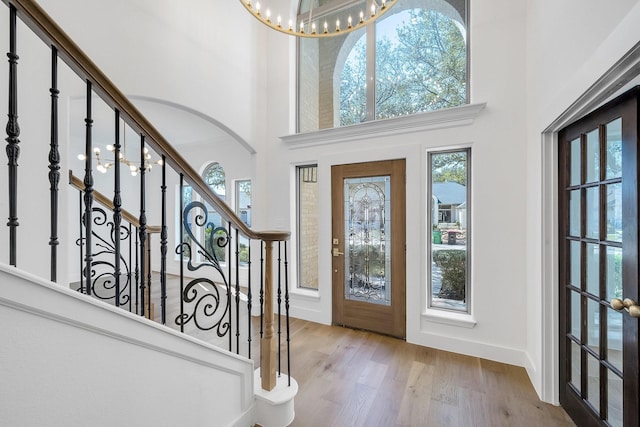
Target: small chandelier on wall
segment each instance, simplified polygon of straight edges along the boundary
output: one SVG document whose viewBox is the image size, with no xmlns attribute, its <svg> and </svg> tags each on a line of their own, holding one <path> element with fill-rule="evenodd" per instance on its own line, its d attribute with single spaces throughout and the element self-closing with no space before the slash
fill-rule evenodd
<svg viewBox="0 0 640 427">
<path fill-rule="evenodd" d="M 313 4 L 316 0 L 303 0 L 301 4 L 301 13 L 297 20 L 290 18 L 284 22 L 281 14 L 273 13 L 268 4 L 268 0 L 264 0 L 265 4 L 258 0 L 240 0 L 246 10 L 262 23 L 270 28 L 285 34 L 301 37 L 318 38 L 336 36 L 357 30 L 372 22 L 384 14 L 395 4 L 398 0 L 339 0 L 329 1 L 314 9 Z"/>
<path fill-rule="evenodd" d="M 123 133 L 123 144 L 122 149 L 119 154 L 119 162 L 127 166 L 132 176 L 137 176 L 142 166 L 148 171 L 150 172 L 153 165 L 162 165 L 163 163 L 162 159 L 152 160 L 152 157 L 149 151 L 145 146 L 144 151 L 144 166 L 138 161 L 132 161 L 126 157 L 126 129 Z M 106 173 L 115 163 L 115 158 L 109 159 L 101 157 L 101 150 L 97 147 L 93 147 L 93 153 L 96 159 L 96 170 L 102 173 Z M 115 157 L 115 147 L 111 144 L 107 144 L 106 149 L 111 153 L 111 157 Z M 78 159 L 82 161 L 86 160 L 86 154 L 78 154 Z"/>
</svg>

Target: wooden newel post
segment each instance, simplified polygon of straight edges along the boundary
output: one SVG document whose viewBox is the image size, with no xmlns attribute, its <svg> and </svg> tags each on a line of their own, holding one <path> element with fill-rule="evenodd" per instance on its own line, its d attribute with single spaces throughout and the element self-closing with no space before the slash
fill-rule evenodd
<svg viewBox="0 0 640 427">
<path fill-rule="evenodd" d="M 264 295 L 264 315 L 265 323 L 264 332 L 261 345 L 261 381 L 262 389 L 269 391 L 275 387 L 276 383 L 276 362 L 277 364 L 274 334 L 273 283 L 272 282 L 272 265 L 273 261 L 272 248 L 273 241 L 265 241 L 265 264 Z"/>
</svg>

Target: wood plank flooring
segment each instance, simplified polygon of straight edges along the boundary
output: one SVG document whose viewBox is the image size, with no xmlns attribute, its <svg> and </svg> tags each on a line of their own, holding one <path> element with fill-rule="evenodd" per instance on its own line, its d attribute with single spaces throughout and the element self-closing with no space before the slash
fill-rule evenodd
<svg viewBox="0 0 640 427">
<path fill-rule="evenodd" d="M 544 403 L 539 400 L 523 368 L 409 344 L 401 340 L 367 332 L 291 319 L 292 374 L 301 388 L 295 399 L 296 416 L 292 427 L 416 426 L 491 426 L 573 426 L 574 424 L 562 408 Z"/>
<path fill-rule="evenodd" d="M 575 426 L 562 408 L 543 403 L 538 398 L 523 368 L 410 344 L 397 339 L 368 332 L 323 325 L 292 318 L 290 322 L 291 338 L 291 371 L 299 386 L 299 392 L 295 399 L 296 416 L 292 427 L 354 427 L 359 426 L 378 427 L 467 426 L 482 427 Z M 178 329 L 174 320 L 178 315 L 179 283 L 176 277 L 169 276 L 168 285 L 167 326 Z M 228 338 L 220 338 L 210 331 L 199 331 L 191 322 L 184 332 L 223 348 L 228 348 Z M 259 317 L 252 317 L 252 357 L 259 366 Z M 160 302 L 159 287 L 155 273 L 151 300 L 156 304 L 155 320 L 160 321 Z M 287 373 L 286 348 L 282 347 L 282 372 Z M 241 315 L 242 331 L 247 331 L 246 307 Z M 241 354 L 247 356 L 246 335 L 244 335 Z M 285 323 L 282 319 L 282 342 L 285 343 Z"/>
</svg>

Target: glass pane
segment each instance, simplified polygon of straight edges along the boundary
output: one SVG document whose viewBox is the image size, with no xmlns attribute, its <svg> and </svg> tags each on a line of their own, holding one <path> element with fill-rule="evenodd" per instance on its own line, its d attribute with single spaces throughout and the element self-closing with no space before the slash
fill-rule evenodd
<svg viewBox="0 0 640 427">
<path fill-rule="evenodd" d="M 608 421 L 611 426 L 616 427 L 623 427 L 623 380 L 610 370 L 607 370 L 608 381 L 607 382 L 608 404 Z"/>
<path fill-rule="evenodd" d="M 581 237 L 581 203 L 580 190 L 574 190 L 569 192 L 569 234 L 572 236 Z"/>
<path fill-rule="evenodd" d="M 622 333 L 623 313 L 609 308 L 607 310 L 607 344 L 608 352 L 607 359 L 613 366 L 622 371 L 623 367 L 622 360 Z"/>
<path fill-rule="evenodd" d="M 599 187 L 586 188 L 586 220 L 585 218 L 586 226 L 586 237 L 597 239 L 599 238 Z"/>
<path fill-rule="evenodd" d="M 298 287 L 314 289 L 318 289 L 318 200 L 317 165 L 310 165 L 297 167 L 298 205 Z"/>
<path fill-rule="evenodd" d="M 236 212 L 240 218 L 246 225 L 251 226 L 251 180 L 241 180 L 236 182 Z"/>
<path fill-rule="evenodd" d="M 581 324 L 581 296 L 578 292 L 570 291 L 571 307 L 571 334 L 579 340 L 581 340 L 580 328 Z"/>
<path fill-rule="evenodd" d="M 390 226 L 391 217 L 390 200 L 390 176 L 381 176 L 380 177 L 352 178 L 344 180 L 344 199 L 345 235 L 348 239 L 345 251 L 345 284 L 345 299 L 356 300 L 385 305 L 391 305 L 391 274 L 390 265 L 391 255 L 389 250 L 391 241 Z"/>
<path fill-rule="evenodd" d="M 358 30 L 359 38 L 348 55 L 340 79 L 340 103 L 339 107 L 340 115 L 340 126 L 355 124 L 363 122 L 367 119 L 366 62 L 366 35 L 364 30 Z"/>
<path fill-rule="evenodd" d="M 581 184 L 581 144 L 580 137 L 570 142 L 571 151 L 570 170 L 570 185 L 577 185 Z"/>
<path fill-rule="evenodd" d="M 600 156 L 599 137 L 599 133 L 598 128 L 586 134 L 586 157 L 585 161 L 586 165 L 586 182 L 594 182 L 600 180 L 599 169 Z"/>
<path fill-rule="evenodd" d="M 600 331 L 599 308 L 600 306 L 598 302 L 587 298 L 587 345 L 594 351 L 599 354 L 600 352 L 599 348 Z"/>
<path fill-rule="evenodd" d="M 607 151 L 606 156 L 606 179 L 621 177 L 622 167 L 621 163 L 622 159 L 622 121 L 620 117 L 606 125 L 606 147 Z"/>
<path fill-rule="evenodd" d="M 586 268 L 586 290 L 590 293 L 596 296 L 600 296 L 599 287 L 599 266 L 600 262 L 599 251 L 599 245 L 595 244 L 586 244 L 586 252 L 585 256 Z"/>
<path fill-rule="evenodd" d="M 571 353 L 571 358 L 570 383 L 581 393 L 581 349 L 579 345 L 572 341 L 570 341 Z"/>
<path fill-rule="evenodd" d="M 609 301 L 614 298 L 622 298 L 622 249 L 614 247 L 607 247 L 606 272 L 606 300 Z"/>
<path fill-rule="evenodd" d="M 587 354 L 587 399 L 592 406 L 599 412 L 600 406 L 600 365 L 598 360 L 589 354 Z"/>
<path fill-rule="evenodd" d="M 431 257 L 431 278 L 430 307 L 435 307 L 461 311 L 467 311 L 466 293 L 468 284 L 467 269 L 467 223 L 468 219 L 467 186 L 466 188 L 468 170 L 467 165 L 469 152 L 465 150 L 456 152 L 432 153 L 429 159 L 431 170 L 431 226 L 432 234 Z"/>
<path fill-rule="evenodd" d="M 395 7 L 396 13 L 389 14 L 376 22 L 376 43 L 375 47 L 376 63 L 375 109 L 377 120 L 456 106 L 466 103 L 466 76 L 467 72 L 466 49 L 466 32 L 458 16 L 451 16 L 453 11 L 422 8 L 408 9 L 417 2 L 401 0 Z"/>
<path fill-rule="evenodd" d="M 622 185 L 621 183 L 606 185 L 606 220 L 607 234 L 606 239 L 610 241 L 622 242 Z"/>
<path fill-rule="evenodd" d="M 570 266 L 570 284 L 575 287 L 580 289 L 581 287 L 581 248 L 581 243 L 578 241 L 571 241 L 570 244 Z"/>
</svg>

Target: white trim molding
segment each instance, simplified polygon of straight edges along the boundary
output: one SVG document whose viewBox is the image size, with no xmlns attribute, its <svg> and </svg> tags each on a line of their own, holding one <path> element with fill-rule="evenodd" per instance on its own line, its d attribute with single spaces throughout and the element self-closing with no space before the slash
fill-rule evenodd
<svg viewBox="0 0 640 427">
<path fill-rule="evenodd" d="M 477 103 L 433 111 L 387 119 L 376 120 L 353 125 L 321 130 L 312 132 L 289 135 L 280 137 L 281 141 L 288 145 L 290 149 L 294 149 L 366 139 L 373 136 L 377 137 L 391 135 L 397 136 L 408 133 L 471 125 L 486 105 L 486 103 Z"/>
</svg>

